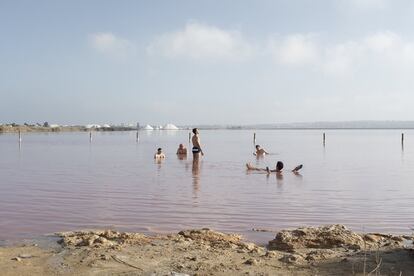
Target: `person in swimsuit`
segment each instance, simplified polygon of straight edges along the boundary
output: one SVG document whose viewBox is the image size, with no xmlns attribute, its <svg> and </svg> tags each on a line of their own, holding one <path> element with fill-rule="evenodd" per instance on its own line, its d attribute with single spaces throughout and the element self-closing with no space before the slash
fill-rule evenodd
<svg viewBox="0 0 414 276">
<path fill-rule="evenodd" d="M 254 153 L 253 154 L 257 156 L 264 156 L 266 154 L 270 154 L 264 150 L 264 149 L 259 146 L 261 145 L 256 145 L 255 148 L 256 148 L 256 152 Z"/>
<path fill-rule="evenodd" d="M 162 148 L 158 148 L 156 154 L 155 152 L 154 159 L 160 160 L 158 159 L 163 159 L 165 158 L 165 154 L 162 152 Z"/>
<path fill-rule="evenodd" d="M 179 144 L 179 149 L 178 147 L 177 152 L 176 154 L 179 155 L 187 155 L 187 150 L 183 144 Z"/>
<path fill-rule="evenodd" d="M 193 146 L 192 151 L 194 157 L 196 156 L 198 157 L 200 153 L 203 157 L 204 154 L 202 150 L 200 142 L 199 133 L 197 128 L 195 128 L 191 131 L 193 132 L 192 142 Z"/>
<path fill-rule="evenodd" d="M 249 163 L 246 163 L 246 166 L 248 171 L 252 170 L 257 171 L 264 171 L 268 173 L 269 174 L 273 172 L 276 172 L 277 174 L 281 174 L 284 166 L 283 162 L 279 161 L 278 161 L 274 170 L 269 169 L 269 167 L 263 168 L 258 168 L 253 166 Z M 303 168 L 303 166 L 302 164 L 297 166 L 292 170 L 291 171 L 296 174 L 297 174 L 299 170 Z"/>
</svg>

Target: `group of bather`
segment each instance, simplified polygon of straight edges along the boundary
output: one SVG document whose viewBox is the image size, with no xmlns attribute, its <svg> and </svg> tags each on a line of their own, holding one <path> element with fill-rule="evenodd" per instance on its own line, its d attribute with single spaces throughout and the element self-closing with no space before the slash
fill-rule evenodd
<svg viewBox="0 0 414 276">
<path fill-rule="evenodd" d="M 192 129 L 193 135 L 191 139 L 193 147 L 192 146 L 192 151 L 194 159 L 198 159 L 200 155 L 205 155 L 201 147 L 199 132 L 197 128 Z M 270 169 L 269 167 L 263 168 L 259 168 L 255 167 L 249 163 L 245 164 L 248 171 L 258 171 L 265 172 L 268 174 L 275 172 L 277 174 L 281 174 L 284 167 L 284 162 L 278 161 L 274 169 Z M 260 145 L 256 145 L 254 155 L 259 157 L 264 155 L 269 154 L 266 150 L 260 147 Z M 176 154 L 181 157 L 187 155 L 187 150 L 183 144 L 180 144 L 177 150 Z M 158 148 L 154 156 L 154 159 L 159 160 L 165 158 L 165 154 L 162 152 L 162 148 Z M 303 165 L 299 165 L 290 171 L 298 175 L 299 170 L 303 168 Z"/>
<path fill-rule="evenodd" d="M 202 149 L 199 136 L 199 132 L 197 128 L 192 129 L 193 134 L 192 138 L 191 138 L 193 146 L 192 151 L 194 157 L 199 157 L 200 153 L 203 157 L 204 153 Z M 177 155 L 182 156 L 186 156 L 187 154 L 187 150 L 183 144 L 180 144 L 177 150 Z M 157 151 L 154 156 L 154 159 L 164 159 L 166 155 L 162 152 L 162 148 L 158 148 Z"/>
</svg>

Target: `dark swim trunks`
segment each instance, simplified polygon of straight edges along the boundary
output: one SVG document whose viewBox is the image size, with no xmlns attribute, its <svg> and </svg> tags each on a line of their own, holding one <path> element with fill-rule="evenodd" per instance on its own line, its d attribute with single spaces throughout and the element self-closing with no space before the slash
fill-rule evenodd
<svg viewBox="0 0 414 276">
<path fill-rule="evenodd" d="M 197 147 L 193 147 L 192 149 L 192 153 L 200 153 L 201 151 L 201 149 Z"/>
</svg>

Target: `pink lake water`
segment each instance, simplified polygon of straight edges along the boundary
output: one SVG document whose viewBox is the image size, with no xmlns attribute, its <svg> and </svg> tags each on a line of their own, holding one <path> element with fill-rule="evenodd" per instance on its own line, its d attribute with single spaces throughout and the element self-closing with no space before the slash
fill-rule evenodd
<svg viewBox="0 0 414 276">
<path fill-rule="evenodd" d="M 414 130 L 405 130 L 405 145 L 401 146 L 401 130 L 201 130 L 201 141 L 204 146 L 205 156 L 198 164 L 194 164 L 191 154 L 184 160 L 178 159 L 175 153 L 179 142 L 188 145 L 188 131 L 142 131 L 137 144 L 135 132 L 101 132 L 93 134 L 93 141 L 89 143 L 89 133 L 24 133 L 20 147 L 16 134 L 0 134 L 0 240 L 21 239 L 54 232 L 88 228 L 114 228 L 127 231 L 139 231 L 149 233 L 174 232 L 182 229 L 208 227 L 220 231 L 241 233 L 253 240 L 259 239 L 253 228 L 277 230 L 302 226 L 341 223 L 356 231 L 376 231 L 394 233 L 410 233 L 414 223 Z M 279 160 L 283 161 L 286 169 L 303 164 L 300 176 L 285 170 L 282 178 L 260 173 L 246 173 L 245 163 L 250 162 L 258 167 L 273 166 Z M 253 153 L 253 132 L 257 132 L 257 142 L 273 154 L 257 160 Z M 153 155 L 157 147 L 163 147 L 167 157 L 161 164 L 154 162 Z M 322 132 L 326 132 L 326 146 L 322 142 Z"/>
</svg>

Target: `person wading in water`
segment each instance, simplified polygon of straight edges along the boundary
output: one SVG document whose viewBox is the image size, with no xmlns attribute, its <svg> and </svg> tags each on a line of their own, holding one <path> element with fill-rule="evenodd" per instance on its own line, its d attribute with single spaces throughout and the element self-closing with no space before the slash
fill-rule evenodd
<svg viewBox="0 0 414 276">
<path fill-rule="evenodd" d="M 198 158 L 201 153 L 202 157 L 204 154 L 202 150 L 200 142 L 199 133 L 197 128 L 195 128 L 191 131 L 193 132 L 192 142 L 193 146 L 192 150 L 193 156 L 194 158 Z"/>
</svg>

